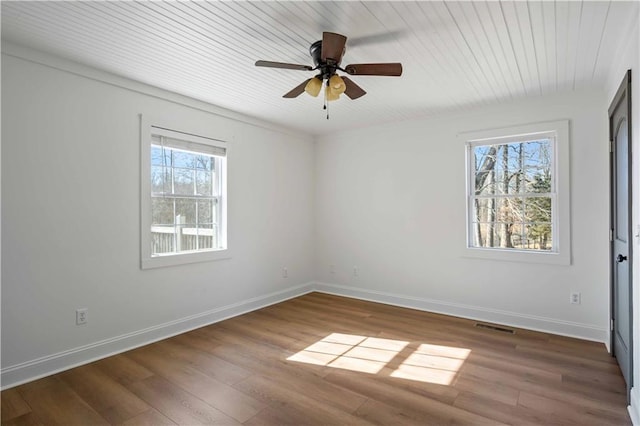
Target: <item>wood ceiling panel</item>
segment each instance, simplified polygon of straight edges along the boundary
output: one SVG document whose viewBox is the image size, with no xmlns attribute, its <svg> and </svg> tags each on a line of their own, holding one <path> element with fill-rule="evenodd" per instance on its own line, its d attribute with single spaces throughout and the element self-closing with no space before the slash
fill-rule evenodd
<svg viewBox="0 0 640 426">
<path fill-rule="evenodd" d="M 2 2 L 2 40 L 22 45 L 279 124 L 317 134 L 382 122 L 429 116 L 496 103 L 508 99 L 593 87 L 602 88 L 617 50 L 638 15 L 637 2 L 534 1 L 444 2 L 319 2 Z M 322 37 L 322 31 L 338 32 L 348 37 L 344 63 L 403 62 L 403 77 L 352 77 L 368 94 L 357 100 L 344 99 L 330 104 L 331 119 L 327 121 L 322 109 L 323 98 L 311 98 L 305 94 L 295 99 L 282 99 L 283 94 L 314 74 L 308 72 L 254 67 L 257 59 L 312 65 L 308 46 Z"/>
</svg>

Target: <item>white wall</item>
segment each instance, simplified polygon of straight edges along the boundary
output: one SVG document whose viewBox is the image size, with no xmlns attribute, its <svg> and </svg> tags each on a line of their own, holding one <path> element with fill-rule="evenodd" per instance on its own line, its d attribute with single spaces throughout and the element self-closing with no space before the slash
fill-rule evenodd
<svg viewBox="0 0 640 426">
<path fill-rule="evenodd" d="M 225 118 L 204 104 L 130 82 L 121 87 L 122 79 L 105 77 L 108 83 L 81 76 L 87 69 L 55 59 L 55 67 L 63 66 L 74 72 L 66 72 L 6 54 L 2 57 L 2 249 L 2 379 L 5 386 L 151 340 L 298 294 L 314 279 L 313 240 L 314 141 L 310 138 L 270 127 L 248 117 Z M 229 174 L 229 200 L 230 242 L 235 257 L 228 260 L 149 270 L 140 270 L 140 165 L 139 116 L 142 112 L 179 123 L 180 129 L 232 141 Z M 75 309 L 88 307 L 88 325 L 75 326 Z M 286 265 L 290 277 L 283 279 L 281 270 Z M 38 62 L 43 56 L 33 53 Z M 21 55 L 26 51 L 11 49 Z"/>
<path fill-rule="evenodd" d="M 640 229 L 640 169 L 640 116 L 638 112 L 640 108 L 640 7 L 636 7 L 638 17 L 635 21 L 635 25 L 630 32 L 629 37 L 624 39 L 616 55 L 617 63 L 611 64 L 607 86 L 607 106 L 611 102 L 627 70 L 632 69 L 632 91 L 631 95 L 632 103 L 632 126 L 633 178 L 632 225 L 634 230 Z M 633 377 L 634 387 L 631 392 L 631 405 L 629 410 L 634 424 L 640 425 L 640 394 L 637 389 L 640 384 L 640 249 L 640 239 L 636 239 L 635 243 L 633 261 L 633 333 L 634 337 L 633 360 Z"/>
<path fill-rule="evenodd" d="M 598 91 L 535 98 L 434 120 L 416 120 L 327 136 L 316 146 L 317 212 L 316 230 L 317 275 L 325 290 L 436 311 L 604 341 L 607 336 L 608 312 L 608 158 L 606 102 L 604 93 Z M 465 145 L 456 140 L 457 133 L 560 119 L 570 119 L 572 264 L 568 266 L 489 261 L 462 257 L 465 240 Z M 582 293 L 581 305 L 569 305 L 569 295 L 573 290 Z M 354 276 L 353 266 L 358 266 L 358 277 Z"/>
</svg>

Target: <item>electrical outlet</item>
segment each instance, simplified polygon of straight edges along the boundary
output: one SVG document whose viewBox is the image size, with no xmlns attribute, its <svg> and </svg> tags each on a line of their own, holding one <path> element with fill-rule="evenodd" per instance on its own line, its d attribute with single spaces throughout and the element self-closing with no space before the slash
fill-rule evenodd
<svg viewBox="0 0 640 426">
<path fill-rule="evenodd" d="M 76 325 L 83 325 L 87 323 L 88 312 L 88 308 L 84 308 L 80 309 L 76 309 Z"/>
<path fill-rule="evenodd" d="M 335 265 L 333 264 L 331 264 L 329 265 L 330 271 L 331 274 L 335 274 Z"/>
<path fill-rule="evenodd" d="M 285 266 L 282 270 L 282 277 L 284 278 L 288 278 L 288 270 Z"/>
<path fill-rule="evenodd" d="M 581 302 L 581 294 L 578 292 L 572 292 L 570 295 L 570 303 L 573 304 L 580 304 Z"/>
<path fill-rule="evenodd" d="M 356 266 L 354 266 L 353 271 L 353 275 L 354 277 L 358 277 L 359 275 L 359 268 Z"/>
</svg>

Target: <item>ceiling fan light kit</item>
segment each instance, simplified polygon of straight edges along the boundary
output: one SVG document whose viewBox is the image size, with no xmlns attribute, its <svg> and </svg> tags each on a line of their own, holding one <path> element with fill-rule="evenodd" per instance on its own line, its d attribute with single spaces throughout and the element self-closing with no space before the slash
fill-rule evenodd
<svg viewBox="0 0 640 426">
<path fill-rule="evenodd" d="M 339 99 L 340 95 L 343 93 L 353 100 L 365 95 L 365 91 L 354 82 L 345 76 L 338 76 L 337 70 L 353 76 L 363 75 L 372 76 L 402 76 L 402 63 L 384 63 L 350 64 L 342 68 L 340 64 L 346 49 L 347 36 L 329 32 L 323 32 L 322 40 L 316 41 L 310 46 L 309 51 L 315 66 L 284 63 L 260 60 L 255 63 L 255 66 L 306 71 L 319 71 L 318 75 L 305 81 L 284 95 L 283 98 L 295 98 L 304 92 L 316 98 L 324 85 L 325 89 L 325 101 L 333 101 Z"/>
<path fill-rule="evenodd" d="M 309 79 L 304 89 L 306 93 L 313 97 L 317 97 L 320 92 L 322 88 L 322 81 L 319 77 L 316 77 Z"/>
<path fill-rule="evenodd" d="M 332 91 L 338 94 L 339 95 L 345 92 L 346 88 L 346 86 L 342 78 L 336 74 L 335 74 L 330 77 L 329 81 L 329 85 Z"/>
</svg>

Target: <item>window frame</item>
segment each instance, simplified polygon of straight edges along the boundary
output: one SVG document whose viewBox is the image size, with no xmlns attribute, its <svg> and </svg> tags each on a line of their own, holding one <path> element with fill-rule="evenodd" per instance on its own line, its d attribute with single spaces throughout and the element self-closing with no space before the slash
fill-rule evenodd
<svg viewBox="0 0 640 426">
<path fill-rule="evenodd" d="M 465 214 L 466 228 L 463 256 L 468 257 L 493 260 L 566 265 L 571 265 L 570 210 L 570 195 L 569 120 L 559 120 L 501 128 L 461 133 L 457 137 L 463 144 L 465 152 Z M 475 169 L 473 147 L 481 145 L 516 143 L 551 137 L 554 147 L 552 159 L 552 230 L 553 246 L 551 251 L 513 249 L 490 247 L 473 247 L 473 222 L 474 212 L 473 202 L 475 195 L 474 173 Z"/>
<path fill-rule="evenodd" d="M 218 139 L 198 135 L 193 132 L 185 132 L 177 130 L 173 130 L 174 126 L 169 125 L 165 122 L 141 115 L 140 151 L 141 155 L 140 195 L 141 228 L 140 237 L 141 269 L 146 269 L 228 259 L 232 258 L 228 238 L 229 227 L 227 213 L 228 199 L 228 170 L 230 154 L 229 142 Z M 216 178 L 220 180 L 220 193 L 217 197 L 219 201 L 218 206 L 220 216 L 219 233 L 222 248 L 208 250 L 190 251 L 159 255 L 152 255 L 149 242 L 151 237 L 152 215 L 151 155 L 151 147 L 154 142 L 151 135 L 159 135 L 190 143 L 225 149 L 224 161 L 216 161 L 220 166 Z"/>
</svg>

